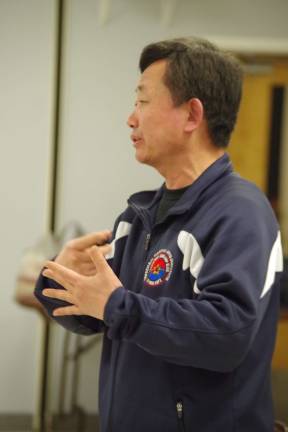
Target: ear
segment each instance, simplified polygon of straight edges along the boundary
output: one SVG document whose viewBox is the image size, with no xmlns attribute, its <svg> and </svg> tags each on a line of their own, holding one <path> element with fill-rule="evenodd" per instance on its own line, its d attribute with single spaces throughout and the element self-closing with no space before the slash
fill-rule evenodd
<svg viewBox="0 0 288 432">
<path fill-rule="evenodd" d="M 188 115 L 185 127 L 185 132 L 191 132 L 199 127 L 203 120 L 204 116 L 204 108 L 202 103 L 199 99 L 195 98 L 191 98 L 187 103 L 188 113 Z"/>
</svg>

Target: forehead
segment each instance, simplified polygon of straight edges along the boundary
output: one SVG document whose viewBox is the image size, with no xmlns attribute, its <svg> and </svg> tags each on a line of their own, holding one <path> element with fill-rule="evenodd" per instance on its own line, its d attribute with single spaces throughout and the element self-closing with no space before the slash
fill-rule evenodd
<svg viewBox="0 0 288 432">
<path fill-rule="evenodd" d="M 163 80 L 166 69 L 167 64 L 167 60 L 160 60 L 153 63 L 148 67 L 144 71 L 141 75 L 139 81 L 136 91 L 139 92 L 152 91 L 156 89 L 163 88 L 168 89 L 165 85 Z"/>
</svg>

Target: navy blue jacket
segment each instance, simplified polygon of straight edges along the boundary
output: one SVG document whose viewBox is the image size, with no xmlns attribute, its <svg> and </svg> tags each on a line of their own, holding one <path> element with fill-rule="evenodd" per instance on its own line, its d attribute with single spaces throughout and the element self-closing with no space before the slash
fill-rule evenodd
<svg viewBox="0 0 288 432">
<path fill-rule="evenodd" d="M 233 172 L 229 157 L 225 154 L 207 169 L 185 192 L 160 223 L 154 224 L 154 217 L 164 189 L 134 194 L 128 201 L 128 207 L 115 222 L 111 254 L 106 257 L 123 285 L 112 293 L 105 308 L 104 322 L 87 316 L 56 318 L 65 328 L 87 335 L 104 330 L 104 336 L 100 375 L 100 408 L 101 432 L 224 432 L 273 432 L 273 406 L 271 398 L 270 375 L 271 359 L 274 347 L 279 301 L 279 276 L 282 269 L 282 251 L 278 226 L 268 201 L 256 187 Z M 46 298 L 41 294 L 44 287 L 58 285 L 40 275 L 35 294 L 51 315 L 54 308 L 63 302 Z"/>
</svg>

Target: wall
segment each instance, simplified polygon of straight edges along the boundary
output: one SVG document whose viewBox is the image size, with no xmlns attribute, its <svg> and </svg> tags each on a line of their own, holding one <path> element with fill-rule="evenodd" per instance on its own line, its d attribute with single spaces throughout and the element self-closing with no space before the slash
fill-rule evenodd
<svg viewBox="0 0 288 432">
<path fill-rule="evenodd" d="M 0 413 L 25 412 L 32 412 L 35 405 L 35 390 L 37 379 L 37 364 L 39 336 L 39 322 L 36 313 L 18 306 L 13 299 L 18 264 L 23 250 L 32 245 L 45 229 L 47 221 L 48 164 L 51 127 L 52 63 L 53 25 L 53 2 L 48 0 L 1 1 L 0 6 L 0 132 L 0 186 L 1 220 L 0 231 L 1 247 L 0 258 L 1 264 L 0 323 L 1 345 L 0 390 Z"/>
<path fill-rule="evenodd" d="M 204 36 L 215 35 L 229 43 L 230 38 L 257 37 L 279 37 L 288 39 L 288 29 L 283 17 L 288 15 L 288 2 L 256 1 L 251 4 L 247 1 L 239 3 L 203 1 L 179 1 L 175 17 L 170 27 L 161 26 L 161 1 L 134 1 L 122 0 L 112 3 L 110 17 L 106 25 L 100 26 L 98 22 L 100 1 L 91 0 L 79 1 L 73 0 L 67 3 L 66 42 L 64 64 L 64 72 L 61 169 L 62 177 L 60 188 L 59 222 L 61 225 L 69 218 L 81 219 L 87 228 L 111 226 L 115 217 L 125 205 L 127 195 L 141 187 L 151 188 L 159 184 L 159 178 L 150 168 L 142 167 L 135 163 L 130 141 L 128 128 L 125 123 L 134 101 L 134 90 L 138 78 L 137 63 L 141 49 L 147 43 L 162 38 L 193 34 Z M 261 21 L 257 17 L 261 9 Z"/>
</svg>

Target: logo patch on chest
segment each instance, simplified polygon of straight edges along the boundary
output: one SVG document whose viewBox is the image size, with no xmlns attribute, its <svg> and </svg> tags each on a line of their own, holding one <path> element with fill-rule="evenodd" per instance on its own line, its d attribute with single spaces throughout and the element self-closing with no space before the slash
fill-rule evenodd
<svg viewBox="0 0 288 432">
<path fill-rule="evenodd" d="M 155 253 L 148 263 L 145 272 L 144 279 L 144 283 L 148 286 L 158 286 L 169 280 L 172 272 L 174 260 L 170 251 L 165 249 L 162 249 Z"/>
</svg>

